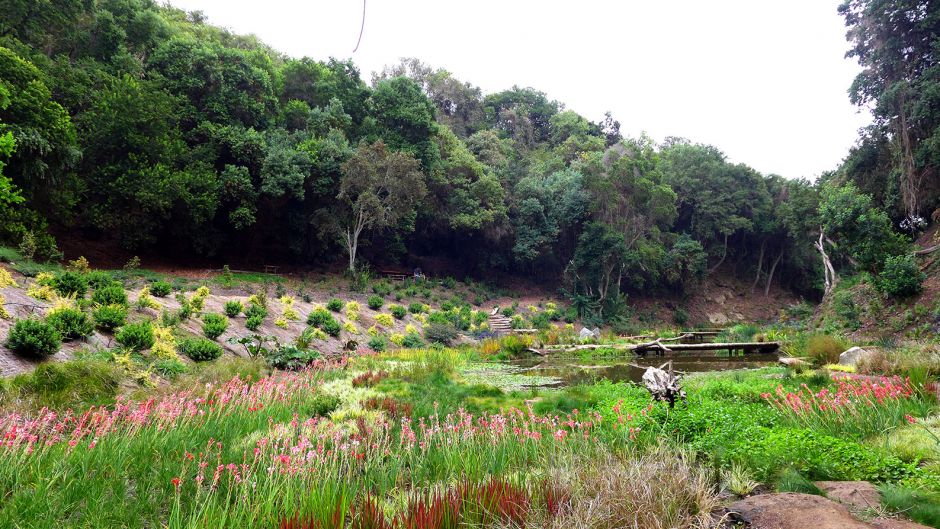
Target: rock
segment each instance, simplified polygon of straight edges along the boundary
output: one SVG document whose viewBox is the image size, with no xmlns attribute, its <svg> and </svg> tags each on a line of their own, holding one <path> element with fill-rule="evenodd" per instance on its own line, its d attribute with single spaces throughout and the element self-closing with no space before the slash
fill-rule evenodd
<svg viewBox="0 0 940 529">
<path fill-rule="evenodd" d="M 719 293 L 712 297 L 711 301 L 712 301 L 717 304 L 722 305 L 726 301 L 726 297 L 724 293 Z"/>
<path fill-rule="evenodd" d="M 841 353 L 839 359 L 839 364 L 844 365 L 855 366 L 861 359 L 870 355 L 871 353 L 865 349 L 855 346 Z"/>
<path fill-rule="evenodd" d="M 877 488 L 867 481 L 820 481 L 815 483 L 821 490 L 825 492 L 828 498 L 835 500 L 845 505 L 855 511 L 860 511 L 879 507 L 881 503 L 881 496 Z"/>
<path fill-rule="evenodd" d="M 744 522 L 754 529 L 872 529 L 872 525 L 859 521 L 851 515 L 846 507 L 832 500 L 818 496 L 799 493 L 774 493 L 749 497 L 734 503 L 729 507 L 733 519 Z"/>
<path fill-rule="evenodd" d="M 724 313 L 718 312 L 708 313 L 706 315 L 709 321 L 713 325 L 727 325 L 731 321 Z"/>
<path fill-rule="evenodd" d="M 598 327 L 593 330 L 591 330 L 583 327 L 579 333 L 579 338 L 583 340 L 583 339 L 594 338 L 600 338 L 600 331 Z"/>
<path fill-rule="evenodd" d="M 787 367 L 795 368 L 800 367 L 806 367 L 810 365 L 808 362 L 800 358 L 792 357 L 780 357 L 778 360 L 779 363 Z"/>
</svg>

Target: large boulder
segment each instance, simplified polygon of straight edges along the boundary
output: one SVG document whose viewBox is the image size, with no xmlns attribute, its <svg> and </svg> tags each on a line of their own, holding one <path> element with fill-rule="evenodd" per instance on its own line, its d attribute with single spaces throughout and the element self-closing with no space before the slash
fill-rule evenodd
<svg viewBox="0 0 940 529">
<path fill-rule="evenodd" d="M 871 354 L 871 352 L 860 347 L 855 346 L 841 353 L 839 359 L 839 365 L 856 366 L 861 359 L 866 358 Z"/>
<path fill-rule="evenodd" d="M 773 493 L 748 497 L 732 504 L 729 508 L 734 519 L 745 523 L 751 528 L 771 529 L 872 529 L 872 525 L 863 522 L 853 517 L 846 507 L 835 501 L 818 496 L 799 493 Z"/>
</svg>

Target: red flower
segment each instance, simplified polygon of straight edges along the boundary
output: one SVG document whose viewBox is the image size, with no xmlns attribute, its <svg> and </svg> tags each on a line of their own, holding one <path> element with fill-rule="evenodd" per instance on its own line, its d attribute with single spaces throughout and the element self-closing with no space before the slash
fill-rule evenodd
<svg viewBox="0 0 940 529">
<path fill-rule="evenodd" d="M 180 481 L 181 481 L 179 477 L 175 477 L 171 480 L 175 490 L 178 491 L 180 486 Z"/>
</svg>

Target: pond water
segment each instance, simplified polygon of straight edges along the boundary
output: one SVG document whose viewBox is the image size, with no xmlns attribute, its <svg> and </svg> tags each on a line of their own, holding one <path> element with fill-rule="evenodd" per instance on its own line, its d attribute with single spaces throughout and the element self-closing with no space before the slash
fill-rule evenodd
<svg viewBox="0 0 940 529">
<path fill-rule="evenodd" d="M 639 382 L 647 366 L 658 367 L 671 359 L 675 370 L 684 373 L 719 371 L 763 367 L 773 365 L 777 362 L 778 355 L 774 353 L 766 354 L 756 353 L 743 356 L 732 356 L 710 353 L 675 355 L 671 358 L 652 356 L 645 358 L 580 359 L 576 357 L 568 357 L 534 358 L 509 362 L 514 369 L 514 374 L 532 377 L 533 385 L 545 387 L 572 385 L 606 379 L 614 382 L 627 381 Z"/>
</svg>

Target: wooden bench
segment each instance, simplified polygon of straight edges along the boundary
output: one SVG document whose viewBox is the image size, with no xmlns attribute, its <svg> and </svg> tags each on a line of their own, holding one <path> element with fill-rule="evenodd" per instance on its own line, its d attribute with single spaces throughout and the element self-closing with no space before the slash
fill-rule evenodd
<svg viewBox="0 0 940 529">
<path fill-rule="evenodd" d="M 269 274 L 277 274 L 279 269 L 279 266 L 275 265 L 264 265 L 263 269 L 264 273 Z"/>
<path fill-rule="evenodd" d="M 389 270 L 383 270 L 379 273 L 387 279 L 394 281 L 399 281 L 403 282 L 408 278 L 410 274 L 404 273 L 399 271 Z"/>
</svg>

